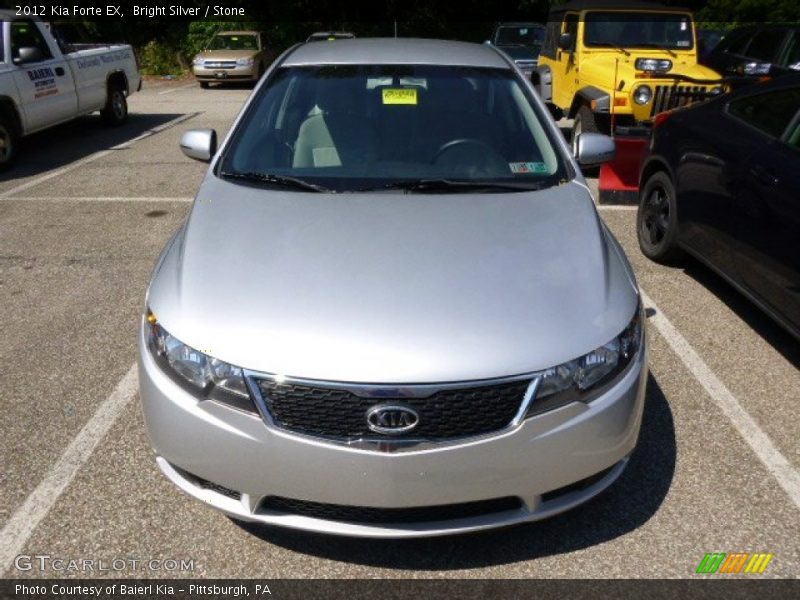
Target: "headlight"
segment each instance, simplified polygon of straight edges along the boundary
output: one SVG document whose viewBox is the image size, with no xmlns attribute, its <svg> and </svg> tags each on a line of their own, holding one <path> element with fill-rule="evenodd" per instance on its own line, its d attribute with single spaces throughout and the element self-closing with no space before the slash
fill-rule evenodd
<svg viewBox="0 0 800 600">
<path fill-rule="evenodd" d="M 671 60 L 667 59 L 643 58 L 638 58 L 635 62 L 635 67 L 637 70 L 651 72 L 667 72 L 672 68 L 673 64 Z"/>
<path fill-rule="evenodd" d="M 253 64 L 254 62 L 254 58 L 250 57 L 248 58 L 241 58 L 237 59 L 236 64 L 240 66 L 249 66 Z"/>
<path fill-rule="evenodd" d="M 570 403 L 574 401 L 589 401 L 599 394 L 623 372 L 637 354 L 642 342 L 642 326 L 641 307 L 638 307 L 632 320 L 622 333 L 600 347 L 585 355 L 539 373 L 541 379 L 527 416 L 539 414 Z"/>
<path fill-rule="evenodd" d="M 176 382 L 202 400 L 209 399 L 215 400 L 242 410 L 255 413 L 257 411 L 250 397 L 242 369 L 212 357 L 185 344 L 170 334 L 160 325 L 152 312 L 148 311 L 146 318 L 147 340 L 149 349 L 159 366 Z"/>
<path fill-rule="evenodd" d="M 198 66 L 203 65 L 204 63 L 204 59 L 202 56 L 198 55 L 196 56 L 195 56 L 192 62 L 193 65 Z"/>
<path fill-rule="evenodd" d="M 770 73 L 771 68 L 771 64 L 767 63 L 749 62 L 742 65 L 742 72 L 746 75 L 766 75 Z"/>
<path fill-rule="evenodd" d="M 633 99 L 636 104 L 643 105 L 647 104 L 651 101 L 652 97 L 652 91 L 650 87 L 646 85 L 640 85 L 634 89 Z"/>
</svg>

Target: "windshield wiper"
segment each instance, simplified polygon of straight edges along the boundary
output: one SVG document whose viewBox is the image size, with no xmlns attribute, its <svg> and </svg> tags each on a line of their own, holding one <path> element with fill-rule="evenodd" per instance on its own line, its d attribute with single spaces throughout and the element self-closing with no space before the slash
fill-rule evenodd
<svg viewBox="0 0 800 600">
<path fill-rule="evenodd" d="M 258 172 L 221 172 L 220 176 L 226 178 L 243 180 L 247 181 L 271 184 L 284 187 L 316 192 L 331 192 L 332 190 L 320 185 L 311 183 L 298 178 Z"/>
<path fill-rule="evenodd" d="M 590 46 L 607 47 L 612 47 L 619 50 L 629 57 L 631 53 L 623 47 L 615 43 L 609 42 L 605 42 L 599 41 L 601 42 L 590 42 Z"/>
<path fill-rule="evenodd" d="M 546 186 L 540 182 L 506 182 L 484 181 L 465 181 L 442 179 L 419 179 L 421 180 L 403 181 L 395 182 L 373 188 L 355 190 L 362 192 L 397 189 L 412 192 L 443 192 L 457 190 L 469 190 L 473 191 L 483 189 L 521 191 L 530 191 L 539 190 Z"/>
<path fill-rule="evenodd" d="M 643 42 L 635 45 L 639 47 L 650 48 L 655 48 L 666 51 L 668 53 L 674 58 L 678 56 L 673 50 L 666 46 L 653 42 Z"/>
</svg>

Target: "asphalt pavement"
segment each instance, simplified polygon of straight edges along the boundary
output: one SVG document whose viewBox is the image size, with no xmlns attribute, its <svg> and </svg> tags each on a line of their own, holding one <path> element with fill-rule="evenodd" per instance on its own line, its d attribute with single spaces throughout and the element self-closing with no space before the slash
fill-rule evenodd
<svg viewBox="0 0 800 600">
<path fill-rule="evenodd" d="M 694 573 L 706 552 L 767 552 L 775 555 L 761 577 L 796 577 L 800 571 L 800 442 L 800 344 L 739 296 L 719 277 L 690 259 L 675 268 L 649 262 L 637 248 L 633 207 L 600 207 L 600 213 L 629 256 L 647 300 L 651 372 L 640 444 L 622 478 L 594 502 L 547 521 L 483 534 L 414 541 L 377 541 L 330 537 L 238 524 L 183 494 L 159 473 L 146 437 L 133 374 L 137 325 L 151 268 L 162 247 L 187 215 L 206 166 L 183 156 L 177 144 L 184 129 L 212 127 L 224 136 L 250 90 L 247 86 L 203 90 L 191 82 L 155 82 L 130 99 L 130 122 L 114 130 L 103 127 L 94 115 L 25 139 L 20 164 L 0 180 L 0 304 L 4 316 L 0 341 L 0 574 L 7 577 L 97 576 L 309 577 L 581 577 L 710 577 Z M 68 570 L 52 559 L 96 560 L 94 571 Z M 123 569 L 108 568 L 115 559 L 142 561 Z"/>
</svg>

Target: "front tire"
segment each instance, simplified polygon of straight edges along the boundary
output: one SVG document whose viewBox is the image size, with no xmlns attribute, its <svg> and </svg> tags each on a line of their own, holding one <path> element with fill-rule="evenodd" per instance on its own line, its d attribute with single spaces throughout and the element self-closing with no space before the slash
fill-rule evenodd
<svg viewBox="0 0 800 600">
<path fill-rule="evenodd" d="M 18 152 L 19 135 L 18 137 L 16 124 L 5 116 L 0 115 L 0 172 L 8 170 L 15 162 Z"/>
<path fill-rule="evenodd" d="M 599 129 L 595 115 L 588 106 L 583 105 L 579 109 L 575 117 L 571 134 L 571 144 L 573 156 L 577 156 L 577 142 L 578 136 L 582 133 L 598 133 Z"/>
<path fill-rule="evenodd" d="M 680 258 L 682 253 L 677 243 L 678 235 L 677 203 L 674 185 L 666 172 L 659 171 L 650 176 L 640 191 L 639 207 L 637 213 L 637 235 L 640 247 L 644 255 L 657 262 L 665 264 L 673 263 Z"/>
<path fill-rule="evenodd" d="M 101 116 L 104 122 L 109 125 L 116 126 L 123 124 L 127 119 L 128 111 L 127 99 L 123 88 L 116 86 L 109 87 L 107 100 L 105 108 L 101 112 Z"/>
</svg>

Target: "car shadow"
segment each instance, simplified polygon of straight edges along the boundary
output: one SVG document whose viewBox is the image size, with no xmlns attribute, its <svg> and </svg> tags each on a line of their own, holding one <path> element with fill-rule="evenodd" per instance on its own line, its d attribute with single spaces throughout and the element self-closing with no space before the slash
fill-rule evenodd
<svg viewBox="0 0 800 600">
<path fill-rule="evenodd" d="M 233 82 L 210 82 L 209 88 L 200 88 L 205 91 L 228 90 L 253 90 L 258 82 L 248 81 L 235 81 Z"/>
<path fill-rule="evenodd" d="M 150 114 L 130 113 L 126 122 L 122 125 L 114 127 L 105 125 L 99 116 L 95 115 L 84 116 L 64 124 L 32 134 L 21 141 L 17 163 L 11 170 L 3 174 L 3 179 L 9 181 L 17 178 L 30 177 L 65 166 L 99 151 L 111 149 L 171 120 L 181 117 L 185 113 L 163 114 Z"/>
<path fill-rule="evenodd" d="M 687 257 L 683 266 L 684 272 L 706 288 L 732 310 L 749 326 L 796 368 L 800 369 L 800 345 L 795 338 L 724 279 L 713 270 L 697 260 Z"/>
<path fill-rule="evenodd" d="M 265 541 L 290 550 L 333 560 L 377 567 L 410 570 L 451 570 L 509 564 L 573 551 L 611 540 L 641 527 L 657 512 L 669 489 L 675 472 L 676 456 L 675 430 L 671 409 L 656 379 L 649 374 L 640 440 L 625 472 L 609 489 L 588 503 L 561 515 L 543 521 L 480 533 L 413 540 L 379 540 L 339 537 L 285 530 L 260 524 L 236 522 L 241 528 Z"/>
</svg>

